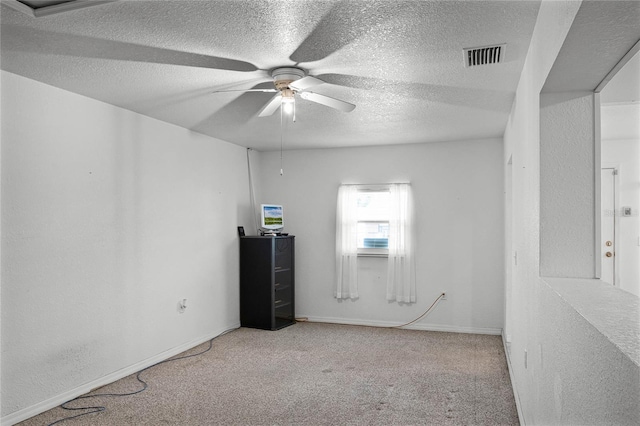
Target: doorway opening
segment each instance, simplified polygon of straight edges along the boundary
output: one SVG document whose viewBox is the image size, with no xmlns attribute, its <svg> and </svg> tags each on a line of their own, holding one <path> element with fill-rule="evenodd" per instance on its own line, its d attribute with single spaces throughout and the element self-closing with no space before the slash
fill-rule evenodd
<svg viewBox="0 0 640 426">
<path fill-rule="evenodd" d="M 596 92 L 600 105 L 600 181 L 599 240 L 596 249 L 599 261 L 598 278 L 621 289 L 640 296 L 640 119 L 640 41 L 601 84 Z"/>
</svg>

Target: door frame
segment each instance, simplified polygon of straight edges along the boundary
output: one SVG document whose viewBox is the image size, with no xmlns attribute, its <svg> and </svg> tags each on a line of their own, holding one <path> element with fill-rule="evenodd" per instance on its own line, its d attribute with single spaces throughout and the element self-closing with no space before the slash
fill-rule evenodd
<svg viewBox="0 0 640 426">
<path fill-rule="evenodd" d="M 504 333 L 503 337 L 507 351 L 510 351 L 510 347 L 512 339 L 513 318 L 512 314 L 513 306 L 513 288 L 515 269 L 515 245 L 514 241 L 513 210 L 513 183 L 514 179 L 513 174 L 513 154 L 510 154 L 505 167 L 504 185 L 505 195 L 504 201 L 505 209 L 505 281 L 504 316 Z"/>
<path fill-rule="evenodd" d="M 614 175 L 614 191 L 613 195 L 614 199 L 614 245 L 613 243 L 614 259 L 613 265 L 614 271 L 614 282 L 611 284 L 618 287 L 617 273 L 619 270 L 619 236 L 620 228 L 619 224 L 620 202 L 620 176 L 622 168 L 621 163 L 607 162 L 602 162 L 598 179 L 600 183 L 598 200 L 599 208 L 599 214 L 597 218 L 597 231 L 596 238 L 597 242 L 596 253 L 597 257 L 596 268 L 597 271 L 596 278 L 600 279 L 602 275 L 602 264 L 603 242 L 601 237 L 602 233 L 602 199 L 600 194 L 602 193 L 601 178 L 601 171 L 604 169 L 612 169 L 616 171 Z"/>
</svg>

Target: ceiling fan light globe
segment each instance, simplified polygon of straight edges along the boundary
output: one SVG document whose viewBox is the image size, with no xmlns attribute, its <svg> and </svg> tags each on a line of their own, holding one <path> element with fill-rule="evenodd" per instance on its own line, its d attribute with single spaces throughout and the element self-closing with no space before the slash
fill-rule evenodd
<svg viewBox="0 0 640 426">
<path fill-rule="evenodd" d="M 292 97 L 283 97 L 282 100 L 282 104 L 283 112 L 287 114 L 292 114 L 294 109 L 295 101 L 296 100 Z"/>
</svg>

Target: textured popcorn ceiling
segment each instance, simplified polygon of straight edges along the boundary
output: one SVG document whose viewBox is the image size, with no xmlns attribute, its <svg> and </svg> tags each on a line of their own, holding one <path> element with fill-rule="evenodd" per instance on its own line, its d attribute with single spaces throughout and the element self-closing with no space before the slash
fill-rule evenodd
<svg viewBox="0 0 640 426">
<path fill-rule="evenodd" d="M 2 69 L 224 140 L 261 150 L 280 149 L 280 114 L 258 119 L 257 114 L 273 93 L 211 93 L 222 89 L 272 88 L 270 70 L 279 66 L 299 65 L 326 83 L 311 90 L 358 105 L 352 113 L 344 113 L 298 98 L 296 123 L 286 122 L 283 135 L 285 148 L 329 147 L 413 143 L 496 137 L 502 137 L 537 14 L 540 1 L 307 1 L 120 1 L 36 19 L 3 5 L 1 12 Z M 507 43 L 505 63 L 465 69 L 462 48 Z"/>
</svg>

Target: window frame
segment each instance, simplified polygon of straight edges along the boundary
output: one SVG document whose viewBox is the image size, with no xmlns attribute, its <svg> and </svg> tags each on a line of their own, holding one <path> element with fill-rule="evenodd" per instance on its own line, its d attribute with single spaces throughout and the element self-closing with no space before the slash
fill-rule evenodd
<svg viewBox="0 0 640 426">
<path fill-rule="evenodd" d="M 377 257 L 388 258 L 389 248 L 365 248 L 357 247 L 357 257 Z M 390 192 L 390 184 L 379 184 L 377 185 L 357 185 L 357 193 L 364 192 Z M 357 224 L 364 223 L 389 223 L 389 217 L 386 221 L 382 220 L 356 220 Z"/>
</svg>

